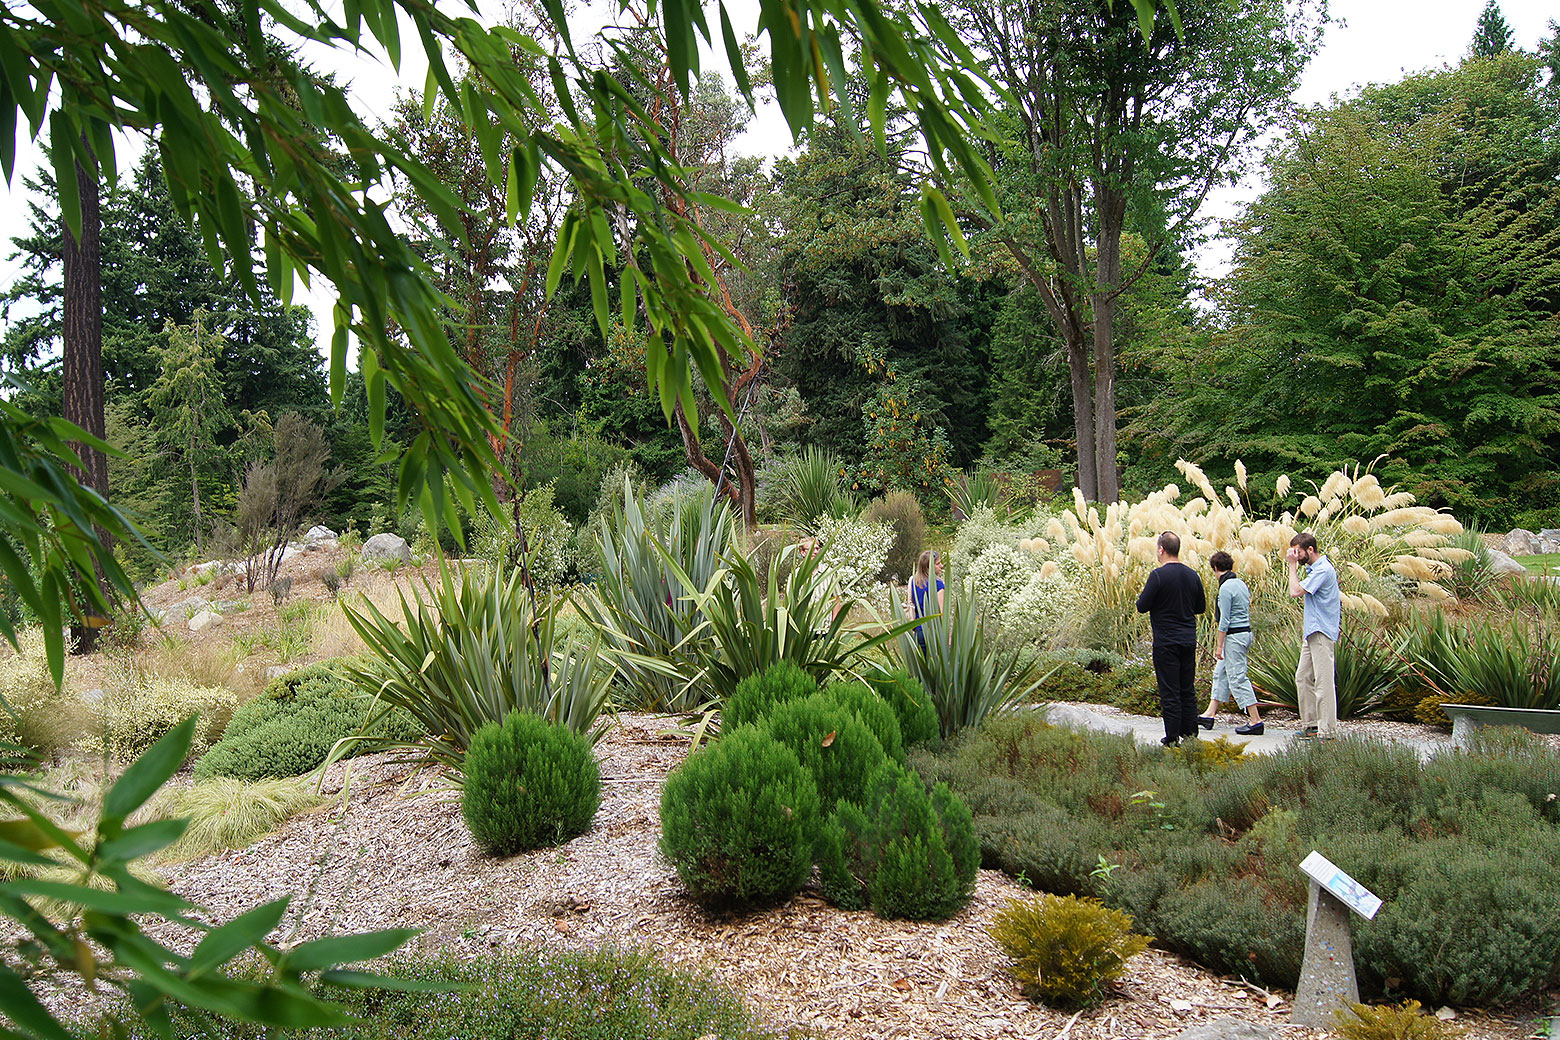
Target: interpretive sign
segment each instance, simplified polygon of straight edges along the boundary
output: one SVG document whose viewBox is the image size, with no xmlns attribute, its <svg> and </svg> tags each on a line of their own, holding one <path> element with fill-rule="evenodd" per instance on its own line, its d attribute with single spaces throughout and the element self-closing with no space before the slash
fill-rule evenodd
<svg viewBox="0 0 1560 1040">
<path fill-rule="evenodd" d="M 1356 913 L 1368 920 L 1373 919 L 1382 904 L 1382 900 L 1318 852 L 1313 850 L 1300 864 L 1301 870 Z"/>
</svg>

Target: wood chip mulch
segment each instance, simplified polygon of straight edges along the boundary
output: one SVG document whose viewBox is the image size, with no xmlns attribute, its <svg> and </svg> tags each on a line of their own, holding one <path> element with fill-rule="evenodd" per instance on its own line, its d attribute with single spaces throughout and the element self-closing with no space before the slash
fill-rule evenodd
<svg viewBox="0 0 1560 1040">
<path fill-rule="evenodd" d="M 560 848 L 499 860 L 475 847 L 454 797 L 431 775 L 377 756 L 335 766 L 326 776 L 325 791 L 337 797 L 250 847 L 169 871 L 171 887 L 225 920 L 258 903 L 291 894 L 295 905 L 279 934 L 289 943 L 336 932 L 410 926 L 424 930 L 411 949 L 474 956 L 517 947 L 592 948 L 609 944 L 653 950 L 668 962 L 704 968 L 736 989 L 773 1022 L 833 1038 L 1042 1038 L 1046 1040 L 1151 1040 L 1174 1037 L 1190 1026 L 1222 1017 L 1263 1024 L 1287 1039 L 1327 1035 L 1287 1026 L 1290 996 L 1217 977 L 1174 955 L 1153 949 L 1132 960 L 1113 997 L 1101 1006 L 1075 1015 L 1030 1004 L 1003 970 L 1003 957 L 984 928 L 1007 901 L 1028 892 L 999 872 L 981 871 L 972 903 L 954 919 L 938 924 L 885 921 L 867 912 L 842 912 L 806 891 L 782 907 L 738 917 L 711 917 L 687 899 L 671 866 L 657 853 L 659 796 L 664 776 L 687 755 L 690 740 L 665 718 L 624 715 L 598 747 L 604 784 L 602 806 L 590 831 Z M 1529 1036 L 1534 1013 L 1501 1015 L 1472 1010 L 1456 1016 L 1474 1040 L 1514 1040 Z"/>
</svg>

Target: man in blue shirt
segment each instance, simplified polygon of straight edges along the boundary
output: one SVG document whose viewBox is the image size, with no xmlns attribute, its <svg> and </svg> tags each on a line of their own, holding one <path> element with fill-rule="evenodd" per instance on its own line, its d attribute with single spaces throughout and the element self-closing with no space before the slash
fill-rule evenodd
<svg viewBox="0 0 1560 1040">
<path fill-rule="evenodd" d="M 1298 702 L 1303 727 L 1302 736 L 1309 738 L 1330 738 L 1336 736 L 1337 728 L 1334 651 L 1341 625 L 1341 593 L 1335 567 L 1319 550 L 1313 534 L 1306 532 L 1295 535 L 1286 554 L 1290 596 L 1303 599 L 1302 643 L 1296 675 Z M 1301 565 L 1307 568 L 1303 578 L 1298 571 Z"/>
</svg>

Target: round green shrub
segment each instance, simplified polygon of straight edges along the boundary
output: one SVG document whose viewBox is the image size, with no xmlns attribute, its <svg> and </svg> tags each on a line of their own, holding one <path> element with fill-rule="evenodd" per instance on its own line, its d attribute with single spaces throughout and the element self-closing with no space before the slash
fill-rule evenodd
<svg viewBox="0 0 1560 1040">
<path fill-rule="evenodd" d="M 819 844 L 821 889 L 825 898 L 847 910 L 869 905 L 879 916 L 920 920 L 942 920 L 953 915 L 968 901 L 980 861 L 969 809 L 942 783 L 930 795 L 920 778 L 887 761 L 870 777 L 861 806 L 844 801 L 824 829 Z"/>
<path fill-rule="evenodd" d="M 1129 959 L 1148 947 L 1149 938 L 1132 933 L 1133 921 L 1127 914 L 1107 908 L 1094 899 L 1069 896 L 1043 895 L 1035 899 L 1013 900 L 994 919 L 989 931 L 1013 963 L 1010 970 L 1023 986 L 1026 994 L 1045 1003 L 1069 1006 L 1088 1006 L 1099 1002 L 1105 995 L 1110 982 L 1119 977 Z"/>
<path fill-rule="evenodd" d="M 815 781 L 824 811 L 829 812 L 843 799 L 859 798 L 874 770 L 888 760 L 883 747 L 871 730 L 850 711 L 821 693 L 779 705 L 770 712 L 763 727 L 773 738 L 791 749 Z"/>
<path fill-rule="evenodd" d="M 910 581 L 925 541 L 927 529 L 923 510 L 915 495 L 899 489 L 872 501 L 862 515 L 867 522 L 888 524 L 894 532 L 894 538 L 878 576 L 881 581 L 900 584 Z"/>
<path fill-rule="evenodd" d="M 811 874 L 813 849 L 819 829 L 819 794 L 815 781 L 791 749 L 774 739 L 764 727 L 743 727 L 725 734 L 715 744 L 693 755 L 669 776 L 662 790 L 660 851 L 671 861 L 684 885 L 698 902 L 716 907 L 741 907 L 782 901 L 799 890 Z"/>
<path fill-rule="evenodd" d="M 566 728 L 529 712 L 511 712 L 501 723 L 487 723 L 474 734 L 463 763 L 462 814 L 475 839 L 493 854 L 503 855 L 560 844 L 588 829 L 600 802 L 600 774 L 589 739 Z"/>
<path fill-rule="evenodd" d="M 936 710 L 922 683 L 902 667 L 891 669 L 872 669 L 865 674 L 866 681 L 894 710 L 899 720 L 903 743 L 907 748 L 929 743 L 937 739 L 940 733 Z"/>
<path fill-rule="evenodd" d="M 890 759 L 902 764 L 906 761 L 904 742 L 898 717 L 891 706 L 865 683 L 854 681 L 831 684 L 822 690 L 823 695 L 850 711 L 874 734 Z"/>
<path fill-rule="evenodd" d="M 354 686 L 335 672 L 330 661 L 302 668 L 272 680 L 263 692 L 235 710 L 221 738 L 191 768 L 196 780 L 223 777 L 251 781 L 300 775 L 321 766 L 337 741 L 361 732 L 371 704 Z M 410 717 L 399 711 L 389 713 L 375 734 L 388 744 L 416 740 L 421 733 Z M 372 750 L 372 745 L 364 744 L 348 748 L 349 755 Z"/>
<path fill-rule="evenodd" d="M 817 682 L 793 661 L 780 661 L 760 673 L 746 677 L 737 685 L 732 695 L 723 706 L 721 720 L 723 729 L 729 731 L 743 725 L 755 724 L 764 720 L 775 707 L 791 701 L 803 699 L 817 692 Z"/>
</svg>

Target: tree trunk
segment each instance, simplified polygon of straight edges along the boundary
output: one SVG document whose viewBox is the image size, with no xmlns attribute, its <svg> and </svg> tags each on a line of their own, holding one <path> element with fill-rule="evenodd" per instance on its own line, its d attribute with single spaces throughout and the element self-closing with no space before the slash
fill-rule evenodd
<svg viewBox="0 0 1560 1040">
<path fill-rule="evenodd" d="M 1097 182 L 1094 189 L 1100 225 L 1096 254 L 1095 284 L 1093 294 L 1094 404 L 1096 465 L 1099 484 L 1097 500 L 1108 504 L 1117 501 L 1120 492 L 1117 466 L 1116 413 L 1114 390 L 1114 318 L 1121 280 L 1120 244 L 1125 222 L 1126 202 L 1122 193 Z"/>
<path fill-rule="evenodd" d="M 100 191 L 96 173 L 77 163 L 75 169 L 81 209 L 81 233 L 79 241 L 61 218 L 63 273 L 62 333 L 63 417 L 99 439 L 105 436 L 104 389 L 101 354 L 102 328 L 100 231 L 101 227 Z M 71 468 L 75 478 L 107 499 L 109 491 L 106 454 L 92 446 L 76 444 L 84 469 Z M 75 652 L 90 653 L 95 647 L 99 627 L 89 622 L 74 626 Z M 97 535 L 107 549 L 107 533 L 99 529 Z M 55 147 L 64 147 L 66 142 L 57 142 Z"/>
<path fill-rule="evenodd" d="M 1086 498 L 1092 501 L 1099 501 L 1099 485 L 1096 465 L 1094 405 L 1087 345 L 1078 338 L 1069 336 L 1067 349 L 1074 414 L 1074 425 L 1078 466 L 1078 487 Z"/>
</svg>

